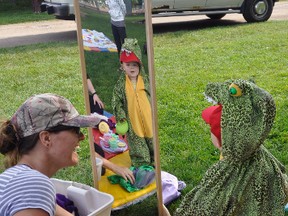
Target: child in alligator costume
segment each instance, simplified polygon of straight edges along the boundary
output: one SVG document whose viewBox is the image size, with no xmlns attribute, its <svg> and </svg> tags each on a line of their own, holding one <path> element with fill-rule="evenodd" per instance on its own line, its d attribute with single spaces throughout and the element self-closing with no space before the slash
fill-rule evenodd
<svg viewBox="0 0 288 216">
<path fill-rule="evenodd" d="M 215 101 L 221 108 L 221 150 L 223 155 L 223 159 L 214 164 L 205 174 L 199 185 L 186 194 L 179 207 L 174 214 L 176 216 L 276 216 L 284 215 L 284 207 L 287 202 L 288 193 L 287 184 L 287 178 L 284 167 L 263 145 L 272 127 L 276 111 L 275 103 L 271 95 L 251 82 L 242 80 L 230 80 L 223 83 L 212 83 L 207 85 L 205 95 Z"/>
<path fill-rule="evenodd" d="M 152 138 L 153 137 L 152 130 L 152 117 L 150 101 L 150 89 L 148 76 L 145 74 L 143 65 L 141 61 L 141 51 L 136 39 L 126 38 L 122 47 L 120 55 L 120 60 L 124 73 L 122 73 L 114 88 L 112 99 L 112 105 L 114 114 L 118 123 L 127 122 L 128 124 L 127 139 L 129 146 L 129 152 L 133 166 L 138 167 L 144 165 L 154 165 L 154 154 Z"/>
</svg>

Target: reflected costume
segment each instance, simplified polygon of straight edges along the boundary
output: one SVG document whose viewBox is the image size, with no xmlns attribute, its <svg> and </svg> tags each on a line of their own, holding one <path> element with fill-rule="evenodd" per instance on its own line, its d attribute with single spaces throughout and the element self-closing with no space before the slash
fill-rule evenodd
<svg viewBox="0 0 288 216">
<path fill-rule="evenodd" d="M 112 99 L 112 105 L 114 114 L 116 118 L 116 123 L 126 119 L 129 128 L 126 134 L 129 147 L 129 152 L 133 166 L 138 167 L 142 165 L 154 165 L 154 154 L 152 138 L 153 137 L 152 130 L 152 117 L 150 101 L 150 89 L 148 76 L 146 75 L 142 64 L 140 64 L 140 71 L 138 76 L 136 85 L 133 84 L 125 73 L 122 73 L 114 87 Z M 141 62 L 141 51 L 136 39 L 132 39 L 126 38 L 122 48 L 121 53 L 125 51 L 133 52 Z"/>
<path fill-rule="evenodd" d="M 288 191 L 287 178 L 284 167 L 263 145 L 272 127 L 276 112 L 276 107 L 273 98 L 269 93 L 255 85 L 253 82 L 242 80 L 229 80 L 223 83 L 211 83 L 207 85 L 205 95 L 217 103 L 222 105 L 221 128 L 223 159 L 219 161 L 207 170 L 199 185 L 186 194 L 179 207 L 174 213 L 175 216 L 195 215 L 196 216 L 210 216 L 214 215 L 221 216 L 267 216 L 284 215 L 284 207 L 287 202 Z"/>
</svg>

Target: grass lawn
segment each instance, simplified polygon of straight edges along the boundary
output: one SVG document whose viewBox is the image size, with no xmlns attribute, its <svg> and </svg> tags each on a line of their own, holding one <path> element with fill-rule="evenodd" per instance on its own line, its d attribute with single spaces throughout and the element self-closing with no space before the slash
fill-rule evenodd
<svg viewBox="0 0 288 216">
<path fill-rule="evenodd" d="M 32 9 L 32 5 L 31 8 L 17 8 L 10 10 L 1 10 L 0 8 L 0 25 L 14 24 L 24 22 L 30 22 L 55 19 L 56 18 L 52 15 L 49 15 L 46 13 L 37 14 L 33 13 Z"/>
<path fill-rule="evenodd" d="M 288 169 L 288 125 L 287 102 L 288 60 L 287 21 L 269 21 L 263 23 L 216 27 L 190 31 L 181 31 L 154 35 L 155 66 L 159 129 L 159 138 L 161 149 L 161 164 L 162 170 L 170 172 L 186 183 L 188 187 L 182 192 L 183 196 L 198 183 L 208 167 L 217 161 L 220 153 L 211 145 L 209 129 L 200 116 L 202 110 L 210 104 L 204 100 L 203 93 L 207 82 L 223 81 L 232 78 L 254 79 L 258 85 L 271 93 L 276 102 L 277 112 L 274 126 L 266 142 L 266 146 Z M 76 42 L 37 44 L 12 48 L 0 49 L 0 60 L 1 68 L 0 85 L 2 92 L 0 99 L 0 119 L 6 119 L 10 117 L 21 103 L 32 94 L 47 92 L 54 92 L 69 98 L 80 112 L 84 114 L 84 100 L 82 94 L 82 88 L 79 55 Z M 79 166 L 65 169 L 58 172 L 56 178 L 67 179 L 92 185 L 92 178 L 88 143 L 86 139 L 81 145 Z M 146 201 L 123 211 L 113 213 L 113 215 L 156 215 L 157 211 L 150 206 L 150 202 Z M 172 213 L 180 202 L 180 198 L 167 207 Z M 4 168 L 0 164 L 0 173 Z"/>
</svg>

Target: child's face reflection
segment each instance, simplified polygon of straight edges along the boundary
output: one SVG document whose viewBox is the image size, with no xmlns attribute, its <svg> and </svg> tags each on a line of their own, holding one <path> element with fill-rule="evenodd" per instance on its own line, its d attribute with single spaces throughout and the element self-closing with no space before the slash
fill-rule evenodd
<svg viewBox="0 0 288 216">
<path fill-rule="evenodd" d="M 139 64 L 136 62 L 123 62 L 122 65 L 123 69 L 130 79 L 131 80 L 136 80 L 138 75 L 139 75 Z"/>
</svg>

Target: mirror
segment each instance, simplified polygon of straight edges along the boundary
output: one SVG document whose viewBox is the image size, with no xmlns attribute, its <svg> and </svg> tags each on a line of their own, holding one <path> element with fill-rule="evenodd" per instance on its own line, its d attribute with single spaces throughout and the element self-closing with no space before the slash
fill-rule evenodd
<svg viewBox="0 0 288 216">
<path fill-rule="evenodd" d="M 150 119 L 152 118 L 151 129 L 153 136 L 151 143 L 154 153 L 151 150 L 151 160 L 154 160 L 155 174 L 155 180 L 143 189 L 130 193 L 118 184 L 112 184 L 108 177 L 116 175 L 109 169 L 103 169 L 97 172 L 97 166 L 95 158 L 95 151 L 100 155 L 114 164 L 128 168 L 136 162 L 135 158 L 132 154 L 131 142 L 128 142 L 130 135 L 116 131 L 114 125 L 119 126 L 121 122 L 116 122 L 117 117 L 111 101 L 113 97 L 115 85 L 124 72 L 119 60 L 121 44 L 115 43 L 117 37 L 112 33 L 111 20 L 112 19 L 109 13 L 109 4 L 110 0 L 93 0 L 95 1 L 83 0 L 79 1 L 75 0 L 75 8 L 80 56 L 86 108 L 87 114 L 95 111 L 108 117 L 113 138 L 117 139 L 118 144 L 123 141 L 127 144 L 127 148 L 119 150 L 119 146 L 111 150 L 111 146 L 105 146 L 106 143 L 101 141 L 105 140 L 105 132 L 95 129 L 89 130 L 89 137 L 93 177 L 95 187 L 104 192 L 109 193 L 114 196 L 114 202 L 112 206 L 112 210 L 118 210 L 123 209 L 125 215 L 138 215 L 145 212 L 150 215 L 162 214 L 162 201 L 159 150 L 157 135 L 157 127 L 155 89 L 155 84 L 153 71 L 152 20 L 151 22 L 150 2 L 146 0 L 124 0 L 123 4 L 126 9 L 126 15 L 124 21 L 120 23 L 121 30 L 120 35 L 136 39 L 141 50 L 142 58 L 140 57 L 143 67 L 139 66 L 141 71 L 145 85 L 146 91 L 150 92 L 150 100 L 149 109 L 145 109 L 146 114 L 151 109 Z M 104 105 L 104 110 L 98 109 L 94 110 L 90 104 L 93 104 L 93 94 L 95 90 L 98 97 Z M 90 89 L 86 79 L 89 78 L 94 89 Z M 129 213 L 124 211 L 130 206 L 134 209 L 129 209 Z M 115 24 L 112 20 L 113 25 L 118 25 L 119 21 Z M 151 85 L 148 89 L 146 84 Z M 125 27 L 123 29 L 123 23 L 125 23 Z M 146 81 L 144 76 L 148 76 Z M 121 0 L 115 2 L 123 2 Z"/>
</svg>

